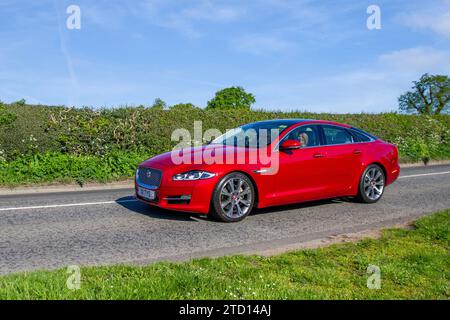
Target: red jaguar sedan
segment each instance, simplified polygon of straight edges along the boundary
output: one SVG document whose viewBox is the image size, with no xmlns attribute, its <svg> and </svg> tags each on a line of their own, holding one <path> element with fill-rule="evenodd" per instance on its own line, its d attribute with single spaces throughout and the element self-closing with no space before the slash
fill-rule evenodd
<svg viewBox="0 0 450 320">
<path fill-rule="evenodd" d="M 237 222 L 249 215 L 253 208 L 261 208 L 338 197 L 354 197 L 365 203 L 375 203 L 382 197 L 385 187 L 395 181 L 399 175 L 398 152 L 396 146 L 383 141 L 360 129 L 347 125 L 328 121 L 314 120 L 287 119 L 256 122 L 234 129 L 215 139 L 206 145 L 177 150 L 159 155 L 143 162 L 137 169 L 135 181 L 136 198 L 148 204 L 171 210 L 209 214 L 220 221 L 229 222 Z"/>
</svg>

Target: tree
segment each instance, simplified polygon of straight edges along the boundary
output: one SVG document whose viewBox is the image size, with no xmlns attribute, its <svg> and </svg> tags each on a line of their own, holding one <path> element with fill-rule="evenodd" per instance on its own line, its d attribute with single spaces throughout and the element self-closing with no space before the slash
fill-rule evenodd
<svg viewBox="0 0 450 320">
<path fill-rule="evenodd" d="M 159 110 L 163 110 L 167 108 L 167 104 L 162 99 L 158 98 L 157 97 L 154 101 L 153 105 L 150 107 L 153 109 Z"/>
<path fill-rule="evenodd" d="M 416 112 L 420 114 L 439 114 L 448 112 L 450 108 L 450 77 L 443 75 L 435 75 L 423 74 L 419 81 L 413 81 L 414 86 L 412 87 L 413 91 L 409 91 L 399 97 L 398 101 L 399 101 L 400 110 L 405 112 L 414 113 Z"/>
<path fill-rule="evenodd" d="M 19 106 L 25 106 L 26 104 L 26 100 L 24 99 L 20 99 L 22 100 L 19 100 L 15 102 L 11 103 L 14 105 Z"/>
<path fill-rule="evenodd" d="M 245 91 L 242 87 L 229 87 L 216 92 L 215 97 L 209 101 L 208 100 L 207 109 L 236 109 L 240 108 L 245 109 L 250 109 L 251 105 L 256 102 L 254 95 Z"/>
<path fill-rule="evenodd" d="M 191 103 L 179 103 L 169 107 L 169 110 L 179 110 L 188 111 L 186 112 L 201 109 Z"/>
</svg>

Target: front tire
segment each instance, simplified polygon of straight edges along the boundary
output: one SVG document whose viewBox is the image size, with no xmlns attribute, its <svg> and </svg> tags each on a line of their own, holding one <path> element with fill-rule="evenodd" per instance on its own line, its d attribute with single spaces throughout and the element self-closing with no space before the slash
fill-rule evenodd
<svg viewBox="0 0 450 320">
<path fill-rule="evenodd" d="M 222 178 L 215 188 L 213 193 L 212 204 L 212 216 L 217 220 L 224 222 L 237 222 L 242 220 L 250 214 L 255 202 L 255 190 L 252 182 L 247 176 L 241 173 L 231 173 Z"/>
<path fill-rule="evenodd" d="M 365 203 L 374 203 L 380 200 L 384 192 L 386 178 L 383 169 L 379 165 L 373 164 L 367 167 L 364 171 L 360 179 L 358 197 L 358 201 Z"/>
</svg>

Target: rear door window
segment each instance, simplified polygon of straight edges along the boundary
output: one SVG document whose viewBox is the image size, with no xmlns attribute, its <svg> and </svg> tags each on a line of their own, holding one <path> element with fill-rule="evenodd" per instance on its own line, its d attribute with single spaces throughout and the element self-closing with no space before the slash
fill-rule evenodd
<svg viewBox="0 0 450 320">
<path fill-rule="evenodd" d="M 325 139 L 325 143 L 328 145 L 349 144 L 354 142 L 353 136 L 352 135 L 347 129 L 335 126 L 329 126 L 326 125 L 322 126 Z"/>
</svg>

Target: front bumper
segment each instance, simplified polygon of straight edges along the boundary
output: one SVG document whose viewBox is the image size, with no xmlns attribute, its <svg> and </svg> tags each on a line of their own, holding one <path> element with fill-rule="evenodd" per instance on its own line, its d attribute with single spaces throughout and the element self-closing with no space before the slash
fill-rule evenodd
<svg viewBox="0 0 450 320">
<path fill-rule="evenodd" d="M 158 188 L 145 185 L 135 178 L 135 196 L 139 201 L 165 209 L 179 211 L 208 214 L 210 207 L 211 199 L 214 188 L 219 178 L 215 177 L 210 179 L 191 181 L 174 181 L 164 176 L 163 173 L 163 178 L 159 187 Z M 139 196 L 137 192 L 138 188 L 139 187 L 152 190 L 156 192 L 156 199 L 152 201 L 146 200 Z"/>
</svg>

